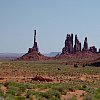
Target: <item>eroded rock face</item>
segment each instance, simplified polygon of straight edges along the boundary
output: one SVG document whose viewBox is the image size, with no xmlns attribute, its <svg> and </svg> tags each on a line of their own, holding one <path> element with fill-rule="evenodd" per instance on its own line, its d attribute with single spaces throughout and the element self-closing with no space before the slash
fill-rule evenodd
<svg viewBox="0 0 100 100">
<path fill-rule="evenodd" d="M 99 47 L 98 53 L 100 53 L 100 49 Z"/>
<path fill-rule="evenodd" d="M 65 53 L 73 53 L 73 34 L 69 35 L 71 34 L 67 34 L 67 36 L 65 42 L 65 46 L 62 50 L 63 55 Z"/>
<path fill-rule="evenodd" d="M 88 50 L 88 46 L 87 37 L 85 37 L 83 49 L 83 51 L 87 51 Z"/>
<path fill-rule="evenodd" d="M 75 37 L 75 42 L 74 49 L 74 53 L 81 51 L 81 44 L 78 39 L 76 34 Z"/>
<path fill-rule="evenodd" d="M 88 44 L 87 37 L 85 37 L 83 48 L 82 50 L 81 47 L 81 43 L 78 38 L 76 34 L 75 37 L 75 45 L 73 39 L 73 34 L 67 34 L 65 42 L 65 45 L 63 49 L 62 48 L 62 53 L 60 54 L 73 54 L 79 52 L 88 52 L 89 51 L 93 53 L 100 53 L 100 48 L 97 52 L 97 48 L 94 46 L 88 47 Z"/>
<path fill-rule="evenodd" d="M 65 42 L 65 46 L 62 50 L 62 54 L 70 53 L 71 54 L 81 51 L 81 44 L 78 39 L 76 34 L 75 37 L 75 44 L 73 48 L 73 34 L 69 35 L 71 34 L 67 34 L 67 36 Z"/>
<path fill-rule="evenodd" d="M 94 46 L 92 46 L 92 48 L 91 46 L 89 50 L 94 53 L 97 53 L 97 48 Z"/>
</svg>

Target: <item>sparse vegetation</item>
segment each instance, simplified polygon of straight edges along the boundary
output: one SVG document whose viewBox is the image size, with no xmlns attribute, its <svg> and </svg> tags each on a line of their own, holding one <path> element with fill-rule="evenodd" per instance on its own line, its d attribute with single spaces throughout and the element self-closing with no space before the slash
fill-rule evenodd
<svg viewBox="0 0 100 100">
<path fill-rule="evenodd" d="M 83 64 L 82 67 L 83 67 L 87 66 Z"/>
<path fill-rule="evenodd" d="M 83 65 L 78 65 L 78 68 L 72 66 L 74 65 L 69 65 L 61 64 L 57 61 L 40 61 L 42 62 L 22 61 L 19 62 L 15 61 L 2 61 L 2 62 L 0 65 L 0 72 L 1 70 L 0 77 L 0 97 L 5 98 L 5 100 L 31 100 L 29 99 L 38 100 L 44 100 L 42 99 L 51 100 L 66 100 L 66 99 L 70 92 L 74 93 L 77 90 L 84 91 L 82 92 L 84 93 L 80 94 L 80 98 L 83 98 L 83 100 L 99 100 L 100 98 L 100 67 L 85 66 L 85 68 L 84 69 Z M 46 81 L 37 80 L 37 81 L 32 80 L 36 77 L 41 77 L 44 79 L 51 79 L 53 80 L 48 82 Z M 78 100 L 77 94 L 76 96 L 75 94 L 69 99 L 74 100 Z M 63 99 L 62 98 L 62 96 L 64 96 Z"/>
</svg>

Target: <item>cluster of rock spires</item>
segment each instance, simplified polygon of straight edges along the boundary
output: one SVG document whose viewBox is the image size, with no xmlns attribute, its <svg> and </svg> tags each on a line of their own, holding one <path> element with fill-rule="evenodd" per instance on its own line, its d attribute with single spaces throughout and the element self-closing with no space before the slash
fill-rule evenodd
<svg viewBox="0 0 100 100">
<path fill-rule="evenodd" d="M 62 48 L 62 53 L 61 54 L 54 57 L 47 57 L 43 55 L 39 52 L 39 50 L 36 39 L 36 33 L 37 35 L 36 30 L 34 30 L 34 43 L 32 48 L 29 48 L 28 53 L 27 53 L 21 57 L 17 59 L 20 60 L 34 60 L 32 61 L 39 60 L 44 60 L 55 59 L 59 59 L 60 57 L 61 56 L 67 54 L 76 54 L 78 52 L 82 53 L 80 52 L 84 51 L 88 51 L 93 53 L 97 53 L 97 48 L 94 46 L 93 46 L 89 48 L 88 46 L 87 37 L 85 37 L 83 48 L 81 47 L 81 43 L 78 38 L 76 34 L 75 37 L 75 43 L 74 45 L 73 36 L 74 38 L 73 34 L 67 34 L 66 40 L 65 41 L 65 45 L 63 49 Z M 100 54 L 100 50 L 99 48 L 99 52 Z"/>
<path fill-rule="evenodd" d="M 62 50 L 62 54 L 71 53 L 73 53 L 81 51 L 81 44 L 78 39 L 76 34 L 75 37 L 75 45 L 73 47 L 73 34 L 69 35 L 71 34 L 67 34 L 67 36 L 65 42 L 65 46 Z"/>
<path fill-rule="evenodd" d="M 73 34 L 70 35 L 70 34 L 67 34 L 66 40 L 65 40 L 65 45 L 64 48 L 62 49 L 62 54 L 68 54 L 69 53 L 69 54 L 72 54 L 77 52 L 81 52 L 81 51 L 90 51 L 94 53 L 97 53 L 97 48 L 95 46 L 90 47 L 90 48 L 88 47 L 88 41 L 87 41 L 87 37 L 85 37 L 83 48 L 81 47 L 81 42 L 79 40 L 77 36 L 77 35 L 75 35 L 75 45 L 73 41 Z M 73 44 L 74 44 L 74 45 Z M 99 51 L 100 51 L 100 50 Z"/>
</svg>

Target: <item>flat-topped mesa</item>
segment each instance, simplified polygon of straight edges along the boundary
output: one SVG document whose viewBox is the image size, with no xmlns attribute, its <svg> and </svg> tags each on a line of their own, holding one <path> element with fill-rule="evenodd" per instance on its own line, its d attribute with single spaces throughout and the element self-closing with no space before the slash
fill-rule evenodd
<svg viewBox="0 0 100 100">
<path fill-rule="evenodd" d="M 82 51 L 88 51 L 89 50 L 88 47 L 87 37 L 85 37 L 83 49 Z"/>
<path fill-rule="evenodd" d="M 74 53 L 82 51 L 81 50 L 81 43 L 78 39 L 76 34 L 75 37 L 75 42 L 74 49 Z"/>
<path fill-rule="evenodd" d="M 37 52 L 39 52 L 38 47 L 36 40 L 36 30 L 34 30 L 34 43 L 32 48 L 29 48 L 29 49 L 28 53 Z"/>
</svg>

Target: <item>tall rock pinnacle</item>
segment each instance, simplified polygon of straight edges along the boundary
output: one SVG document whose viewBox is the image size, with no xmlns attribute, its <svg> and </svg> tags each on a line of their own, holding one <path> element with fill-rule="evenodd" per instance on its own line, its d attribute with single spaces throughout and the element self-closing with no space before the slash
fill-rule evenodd
<svg viewBox="0 0 100 100">
<path fill-rule="evenodd" d="M 36 42 L 36 30 L 34 30 L 34 46 Z"/>
<path fill-rule="evenodd" d="M 78 39 L 76 34 L 75 37 L 75 42 L 74 49 L 74 53 L 81 51 L 81 44 Z"/>
<path fill-rule="evenodd" d="M 88 50 L 88 46 L 87 37 L 85 37 L 83 49 L 83 51 L 87 51 Z"/>
<path fill-rule="evenodd" d="M 65 42 L 65 46 L 62 50 L 62 52 L 63 54 L 68 53 L 73 53 L 73 34 L 69 35 L 71 34 L 67 34 L 67 36 Z"/>
<path fill-rule="evenodd" d="M 29 48 L 28 54 L 29 53 L 31 53 L 35 51 L 35 52 L 39 52 L 38 47 L 36 40 L 36 30 L 34 30 L 34 43 L 32 48 Z"/>
<path fill-rule="evenodd" d="M 34 51 L 37 51 L 38 53 L 38 48 L 36 40 L 36 30 L 34 30 L 34 43 L 33 47 Z"/>
</svg>

